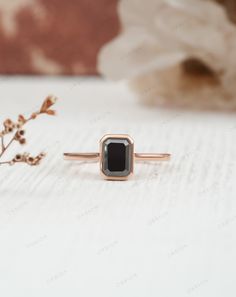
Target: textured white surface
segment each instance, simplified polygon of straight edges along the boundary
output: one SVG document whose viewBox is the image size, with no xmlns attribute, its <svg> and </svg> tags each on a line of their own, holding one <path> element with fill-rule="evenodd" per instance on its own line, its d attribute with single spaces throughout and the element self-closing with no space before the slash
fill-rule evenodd
<svg viewBox="0 0 236 297">
<path fill-rule="evenodd" d="M 0 167 L 0 295 L 5 297 L 64 296 L 77 297 L 112 296 L 153 297 L 194 296 L 235 297 L 236 249 L 236 191 L 235 187 L 236 167 L 236 122 L 234 114 L 188 112 L 180 110 L 171 111 L 150 109 L 139 104 L 124 84 L 113 84 L 101 81 L 77 79 L 41 79 L 1 78 L 0 89 L 0 119 L 20 113 L 33 111 L 47 94 L 53 93 L 61 99 L 57 105 L 58 114 L 56 118 L 47 117 L 39 119 L 28 126 L 27 133 L 30 141 L 24 150 L 37 153 L 44 149 L 49 154 L 40 167 L 32 168 L 24 166 Z M 97 164 L 85 164 L 64 162 L 61 155 L 65 151 L 94 151 L 98 149 L 98 141 L 102 135 L 108 133 L 128 133 L 135 139 L 136 151 L 148 151 L 171 152 L 173 156 L 172 162 L 157 164 L 136 164 L 134 179 L 124 182 L 106 182 L 100 178 Z"/>
</svg>

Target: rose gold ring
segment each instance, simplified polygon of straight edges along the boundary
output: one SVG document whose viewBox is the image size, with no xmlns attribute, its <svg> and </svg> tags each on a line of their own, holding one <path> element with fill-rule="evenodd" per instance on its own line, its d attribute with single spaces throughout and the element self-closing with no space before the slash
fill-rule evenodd
<svg viewBox="0 0 236 297">
<path fill-rule="evenodd" d="M 171 155 L 166 153 L 134 153 L 134 142 L 130 136 L 123 134 L 106 134 L 100 141 L 100 153 L 64 153 L 64 157 L 66 160 L 89 161 L 94 161 L 100 163 L 100 171 L 103 177 L 108 180 L 127 180 L 133 173 L 134 161 L 166 161 L 170 160 Z"/>
</svg>

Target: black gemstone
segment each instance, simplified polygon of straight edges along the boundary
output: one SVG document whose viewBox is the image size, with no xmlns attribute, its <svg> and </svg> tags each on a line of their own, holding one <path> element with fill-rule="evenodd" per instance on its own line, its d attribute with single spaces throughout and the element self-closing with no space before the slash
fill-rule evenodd
<svg viewBox="0 0 236 297">
<path fill-rule="evenodd" d="M 111 172 L 118 171 L 123 171 L 125 170 L 126 152 L 125 153 L 126 148 L 124 144 L 122 143 L 109 143 L 107 147 L 108 164 L 108 168 Z"/>
<path fill-rule="evenodd" d="M 132 172 L 133 166 L 133 145 L 130 139 L 126 137 L 127 138 L 107 137 L 102 143 L 102 170 L 105 175 L 109 177 L 126 177 Z"/>
</svg>

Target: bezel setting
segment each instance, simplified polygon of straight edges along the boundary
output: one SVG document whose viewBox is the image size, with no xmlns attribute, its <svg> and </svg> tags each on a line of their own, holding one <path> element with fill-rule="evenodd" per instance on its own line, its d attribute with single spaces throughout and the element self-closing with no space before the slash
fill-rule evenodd
<svg viewBox="0 0 236 297">
<path fill-rule="evenodd" d="M 134 158 L 134 143 L 131 137 L 125 134 L 106 134 L 100 141 L 100 169 L 101 173 L 105 179 L 110 180 L 126 180 L 133 174 Z M 117 154 L 114 150 L 121 148 L 121 151 L 118 157 Z M 118 165 L 118 171 L 113 169 Z M 122 164 L 118 164 L 119 160 Z M 115 160 L 114 158 L 115 155 Z"/>
</svg>

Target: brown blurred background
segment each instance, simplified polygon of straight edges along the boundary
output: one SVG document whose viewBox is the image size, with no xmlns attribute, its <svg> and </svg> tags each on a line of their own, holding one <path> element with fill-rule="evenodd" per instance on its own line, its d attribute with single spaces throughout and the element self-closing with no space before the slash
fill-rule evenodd
<svg viewBox="0 0 236 297">
<path fill-rule="evenodd" d="M 117 0 L 69 0 L 65 1 L 51 0 L 0 0 L 0 74 L 63 74 L 67 75 L 72 74 L 97 74 L 96 65 L 97 55 L 101 47 L 119 33 L 119 23 L 117 13 Z"/>
</svg>

